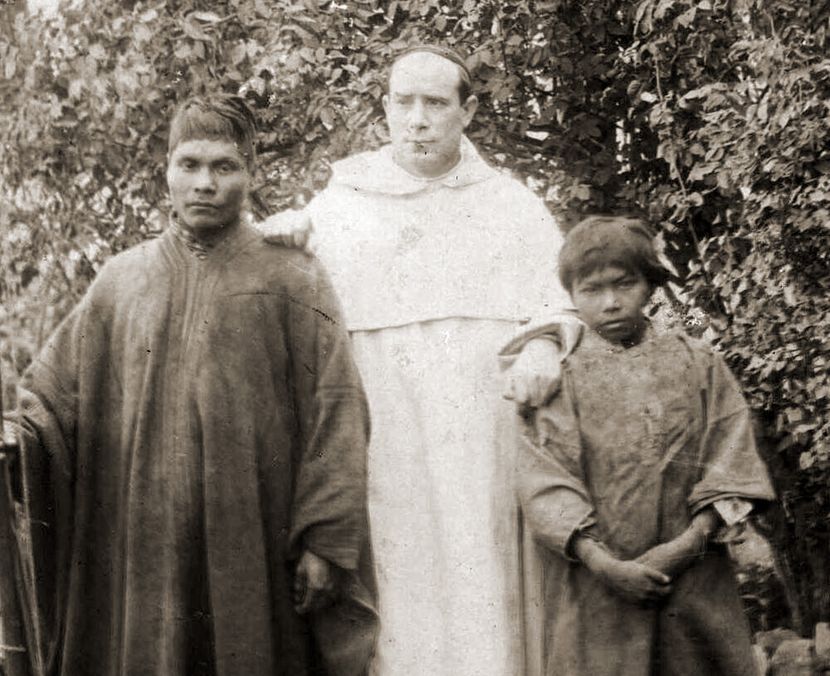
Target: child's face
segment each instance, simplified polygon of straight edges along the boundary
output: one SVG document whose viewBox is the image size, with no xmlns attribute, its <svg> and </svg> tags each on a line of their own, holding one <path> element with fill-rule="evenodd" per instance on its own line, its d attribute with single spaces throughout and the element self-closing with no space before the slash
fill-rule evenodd
<svg viewBox="0 0 830 676">
<path fill-rule="evenodd" d="M 642 311 L 652 292 L 651 286 L 641 272 L 628 270 L 618 266 L 610 265 L 574 281 L 571 293 L 572 299 L 581 319 L 590 327 L 610 342 L 617 344 L 629 344 L 639 342 L 645 325 L 645 320 Z"/>
</svg>

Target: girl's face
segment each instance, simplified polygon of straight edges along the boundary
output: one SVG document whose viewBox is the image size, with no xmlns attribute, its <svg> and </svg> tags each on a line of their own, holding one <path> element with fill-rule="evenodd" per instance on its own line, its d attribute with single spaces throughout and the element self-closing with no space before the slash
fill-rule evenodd
<svg viewBox="0 0 830 676">
<path fill-rule="evenodd" d="M 641 339 L 646 323 L 643 313 L 643 309 L 650 297 L 653 289 L 641 272 L 629 270 L 619 266 L 611 265 L 599 269 L 594 272 L 576 280 L 573 285 L 571 295 L 580 317 L 587 325 L 611 343 L 627 345 L 636 344 Z"/>
</svg>

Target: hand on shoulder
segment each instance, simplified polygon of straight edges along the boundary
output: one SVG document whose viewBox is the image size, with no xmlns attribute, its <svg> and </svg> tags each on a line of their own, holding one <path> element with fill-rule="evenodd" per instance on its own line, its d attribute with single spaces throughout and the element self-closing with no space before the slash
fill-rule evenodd
<svg viewBox="0 0 830 676">
<path fill-rule="evenodd" d="M 271 215 L 263 222 L 256 226 L 263 234 L 265 240 L 270 243 L 278 245 L 308 251 L 309 243 L 313 228 L 311 218 L 305 211 L 293 210 L 288 210 Z"/>
<path fill-rule="evenodd" d="M 540 337 L 529 341 L 525 346 L 505 375 L 505 379 L 503 397 L 521 406 L 536 408 L 544 404 L 557 393 L 561 383 L 561 363 L 562 355 L 556 342 L 546 337 Z"/>
</svg>

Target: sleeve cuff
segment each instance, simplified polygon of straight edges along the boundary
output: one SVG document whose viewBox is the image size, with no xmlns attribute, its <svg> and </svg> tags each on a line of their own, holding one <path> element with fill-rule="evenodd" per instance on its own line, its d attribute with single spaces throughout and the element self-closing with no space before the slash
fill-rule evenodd
<svg viewBox="0 0 830 676">
<path fill-rule="evenodd" d="M 543 324 L 524 329 L 504 346 L 499 352 L 498 357 L 502 370 L 506 370 L 512 366 L 517 357 L 528 343 L 536 339 L 545 339 L 556 343 L 561 351 L 561 359 L 563 360 L 573 351 L 582 335 L 583 323 L 573 314 L 563 313 L 557 317 Z"/>
</svg>

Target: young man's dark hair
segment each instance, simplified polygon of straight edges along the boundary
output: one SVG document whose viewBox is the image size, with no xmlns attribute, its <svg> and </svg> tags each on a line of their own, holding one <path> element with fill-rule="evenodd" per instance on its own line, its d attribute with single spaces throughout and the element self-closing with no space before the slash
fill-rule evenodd
<svg viewBox="0 0 830 676">
<path fill-rule="evenodd" d="M 256 118 L 242 97 L 229 94 L 220 93 L 211 95 L 189 97 L 176 108 L 172 117 L 168 139 L 168 154 L 172 153 L 176 146 L 181 142 L 195 139 L 230 140 L 236 144 L 241 155 L 246 158 L 249 168 L 253 166 L 255 159 L 255 141 L 257 130 Z"/>
</svg>

